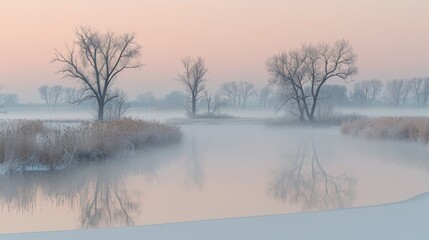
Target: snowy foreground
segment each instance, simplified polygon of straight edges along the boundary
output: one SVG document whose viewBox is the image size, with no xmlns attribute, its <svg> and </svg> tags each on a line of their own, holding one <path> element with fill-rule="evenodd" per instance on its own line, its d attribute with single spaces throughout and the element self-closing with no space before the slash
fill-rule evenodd
<svg viewBox="0 0 429 240">
<path fill-rule="evenodd" d="M 48 232 L 1 235 L 0 239 L 12 239 L 16 240 L 39 239 L 49 240 L 58 239 L 125 239 L 184 239 L 188 240 L 199 239 L 331 239 L 423 239 L 429 239 L 429 192 L 417 196 L 407 201 L 370 207 L 355 208 L 339 210 L 293 214 L 213 220 L 131 227 L 104 229 Z"/>
</svg>

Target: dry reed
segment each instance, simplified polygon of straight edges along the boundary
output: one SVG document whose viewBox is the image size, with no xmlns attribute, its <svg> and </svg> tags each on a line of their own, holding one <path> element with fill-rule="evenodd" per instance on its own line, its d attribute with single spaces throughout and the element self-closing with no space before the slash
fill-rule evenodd
<svg viewBox="0 0 429 240">
<path fill-rule="evenodd" d="M 128 118 L 120 120 L 101 122 L 85 122 L 70 124 L 53 123 L 48 121 L 34 120 L 9 120 L 1 121 L 0 134 L 0 172 L 18 171 L 22 171 L 30 166 L 41 166 L 51 169 L 66 167 L 81 161 L 85 161 L 110 158 L 120 153 L 141 149 L 145 147 L 162 146 L 177 143 L 181 140 L 181 133 L 178 127 L 156 122 L 150 122 Z"/>
<path fill-rule="evenodd" d="M 429 118 L 421 117 L 382 117 L 378 118 L 361 119 L 354 121 L 347 121 L 342 124 L 341 129 L 342 134 L 374 139 L 391 140 L 408 141 L 419 142 L 425 144 L 427 144 L 429 140 Z"/>
</svg>

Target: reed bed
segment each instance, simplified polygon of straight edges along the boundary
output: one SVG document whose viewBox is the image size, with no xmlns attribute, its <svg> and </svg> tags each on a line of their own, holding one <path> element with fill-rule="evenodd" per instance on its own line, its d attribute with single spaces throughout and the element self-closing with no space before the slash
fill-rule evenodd
<svg viewBox="0 0 429 240">
<path fill-rule="evenodd" d="M 164 146 L 180 142 L 181 138 L 180 128 L 157 122 L 150 122 L 128 118 L 122 120 L 99 122 L 101 121 L 62 124 L 39 120 L 8 120 L 0 121 L 0 173 L 15 171 L 25 171 L 25 169 L 38 168 L 41 170 L 57 169 L 67 167 L 82 161 L 100 160 L 114 157 L 122 153 L 149 147 Z"/>
<path fill-rule="evenodd" d="M 373 118 L 361 119 L 354 121 L 347 121 L 342 124 L 341 129 L 341 134 L 375 139 L 398 141 L 406 141 L 419 142 L 425 144 L 429 143 L 429 118 L 423 117 L 381 117 L 379 118 Z"/>
</svg>

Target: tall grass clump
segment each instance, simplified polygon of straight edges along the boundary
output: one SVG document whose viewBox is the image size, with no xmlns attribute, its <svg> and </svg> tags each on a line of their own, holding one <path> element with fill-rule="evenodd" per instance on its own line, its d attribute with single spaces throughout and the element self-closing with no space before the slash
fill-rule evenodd
<svg viewBox="0 0 429 240">
<path fill-rule="evenodd" d="M 363 137 L 372 139 L 391 140 L 408 141 L 419 142 L 425 144 L 429 143 L 429 118 L 421 117 L 382 117 L 378 118 L 361 119 L 354 121 L 347 121 L 342 124 L 341 129 L 341 134 Z"/>
<path fill-rule="evenodd" d="M 121 120 L 109 121 L 83 122 L 66 124 L 52 123 L 47 121 L 35 120 L 9 120 L 1 121 L 0 134 L 0 173 L 12 171 L 24 171 L 29 168 L 35 167 L 47 169 L 53 169 L 66 167 L 77 163 L 80 161 L 86 161 L 110 158 L 122 153 L 147 147 L 162 146 L 178 143 L 181 139 L 181 133 L 178 127 L 156 122 L 149 122 L 127 118 Z"/>
</svg>

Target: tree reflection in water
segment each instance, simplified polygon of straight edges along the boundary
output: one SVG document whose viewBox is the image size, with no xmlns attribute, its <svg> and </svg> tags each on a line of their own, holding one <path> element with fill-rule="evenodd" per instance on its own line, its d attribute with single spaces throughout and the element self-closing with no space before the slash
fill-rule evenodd
<svg viewBox="0 0 429 240">
<path fill-rule="evenodd" d="M 123 181 L 119 180 L 112 180 L 106 175 L 99 175 L 92 183 L 88 184 L 88 188 L 80 193 L 80 222 L 82 228 L 90 228 L 102 226 L 126 226 L 134 224 L 133 218 L 139 214 L 139 209 L 140 209 L 138 200 L 139 194 L 132 194 L 132 192 L 126 190 Z"/>
<path fill-rule="evenodd" d="M 287 203 L 299 204 L 304 210 L 341 208 L 351 206 L 355 197 L 354 190 L 356 183 L 355 177 L 349 174 L 345 173 L 336 176 L 329 173 L 324 169 L 319 159 L 314 140 L 309 145 L 308 141 L 300 145 L 297 151 L 294 161 L 286 161 L 277 169 L 272 172 L 272 181 L 269 185 L 269 192 L 274 198 Z"/>
<path fill-rule="evenodd" d="M 133 220 L 140 212 L 139 191 L 131 191 L 125 188 L 125 182 L 128 176 L 127 174 L 119 173 L 115 165 L 109 166 L 108 163 L 68 170 L 60 172 L 46 173 L 31 173 L 20 175 L 0 176 L 0 207 L 7 208 L 9 212 L 33 213 L 37 208 L 38 196 L 43 197 L 43 202 L 49 202 L 51 207 L 66 207 L 78 213 L 78 226 L 84 228 L 88 228 L 104 226 L 121 226 L 134 224 Z"/>
<path fill-rule="evenodd" d="M 186 173 L 187 171 L 185 182 L 186 185 L 195 187 L 199 190 L 202 190 L 205 176 L 203 169 L 200 162 L 201 160 L 201 155 L 199 154 L 195 138 L 193 136 L 191 148 L 191 152 L 187 161 L 186 162 Z"/>
</svg>

